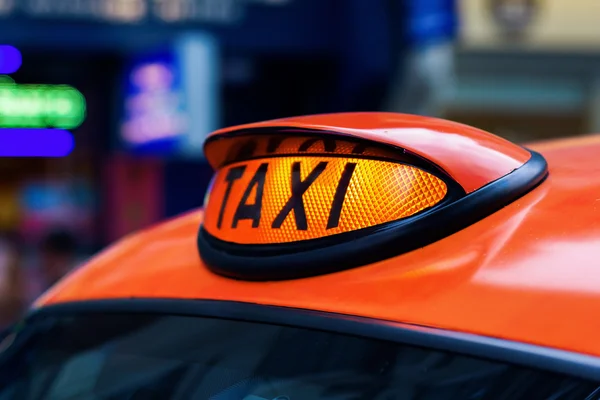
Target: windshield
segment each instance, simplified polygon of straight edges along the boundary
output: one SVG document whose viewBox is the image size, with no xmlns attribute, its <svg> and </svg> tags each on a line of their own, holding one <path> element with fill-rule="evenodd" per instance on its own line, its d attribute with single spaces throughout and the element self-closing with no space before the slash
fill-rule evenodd
<svg viewBox="0 0 600 400">
<path fill-rule="evenodd" d="M 373 400 L 404 399 L 408 400 L 541 399 L 588 399 L 598 384 L 552 373 L 401 344 L 314 330 L 211 318 L 141 314 L 94 314 L 83 316 L 46 316 L 33 321 L 15 339 L 8 336 L 0 347 L 4 349 L 0 364 L 0 400 L 67 400 L 159 399 L 261 400 L 356 399 Z"/>
</svg>

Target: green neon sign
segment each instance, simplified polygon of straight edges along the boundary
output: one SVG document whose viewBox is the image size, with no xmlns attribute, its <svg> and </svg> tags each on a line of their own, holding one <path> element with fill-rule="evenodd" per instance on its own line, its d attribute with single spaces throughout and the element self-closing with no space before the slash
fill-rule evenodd
<svg viewBox="0 0 600 400">
<path fill-rule="evenodd" d="M 50 85 L 16 84 L 9 76 L 0 77 L 0 127 L 60 128 L 65 129 L 72 129 L 81 125 L 86 115 L 86 104 L 84 96 L 76 89 L 67 85 Z"/>
</svg>

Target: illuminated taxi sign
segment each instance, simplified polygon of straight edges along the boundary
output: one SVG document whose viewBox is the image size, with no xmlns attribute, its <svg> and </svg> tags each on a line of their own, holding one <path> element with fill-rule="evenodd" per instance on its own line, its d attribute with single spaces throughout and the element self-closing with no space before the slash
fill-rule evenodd
<svg viewBox="0 0 600 400">
<path fill-rule="evenodd" d="M 205 209 L 197 240 L 199 253 L 204 265 L 215 273 L 236 279 L 262 281 L 309 277 L 367 265 L 426 246 L 453 234 L 508 205 L 540 184 L 548 174 L 546 162 L 542 156 L 485 132 L 442 120 L 388 113 L 348 113 L 299 117 L 257 123 L 222 129 L 209 136 L 204 145 L 204 155 L 216 172 L 205 201 Z"/>
<path fill-rule="evenodd" d="M 426 214 L 451 201 L 464 195 L 464 191 L 435 166 L 402 150 L 363 141 L 339 137 L 291 132 L 286 135 L 255 135 L 214 142 L 204 149 L 218 169 L 206 197 L 204 219 L 197 242 L 203 259 L 214 272 L 243 279 L 282 279 L 323 273 L 328 268 L 322 260 L 336 259 L 336 248 L 359 243 L 361 238 L 370 238 L 397 225 Z M 318 254 L 326 256 L 313 264 L 310 254 Z M 335 268 L 340 268 L 341 264 L 332 263 Z"/>
<path fill-rule="evenodd" d="M 444 199 L 448 190 L 446 184 L 440 179 L 429 173 L 414 167 L 394 162 L 353 157 L 291 156 L 265 158 L 235 163 L 224 168 L 216 175 L 206 209 L 205 230 L 216 238 L 230 243 L 249 244 L 281 244 L 314 239 L 364 229 L 409 217 L 436 205 Z"/>
</svg>

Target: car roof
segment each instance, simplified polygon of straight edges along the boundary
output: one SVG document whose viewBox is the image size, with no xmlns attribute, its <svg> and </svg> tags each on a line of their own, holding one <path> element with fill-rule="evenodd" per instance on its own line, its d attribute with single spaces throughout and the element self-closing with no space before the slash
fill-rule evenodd
<svg viewBox="0 0 600 400">
<path fill-rule="evenodd" d="M 600 343 L 594 334 L 600 330 L 600 317 L 594 311 L 600 307 L 600 135 L 579 138 L 531 144 L 528 148 L 542 153 L 548 162 L 550 175 L 542 184 L 511 204 L 462 230 L 422 248 L 366 266 L 326 275 L 302 279 L 271 282 L 252 282 L 229 279 L 210 272 L 199 257 L 196 239 L 204 211 L 197 210 L 122 239 L 60 282 L 37 301 L 34 308 L 67 302 L 102 299 L 166 298 L 226 300 L 323 311 L 382 319 L 523 342 L 600 356 Z"/>
</svg>

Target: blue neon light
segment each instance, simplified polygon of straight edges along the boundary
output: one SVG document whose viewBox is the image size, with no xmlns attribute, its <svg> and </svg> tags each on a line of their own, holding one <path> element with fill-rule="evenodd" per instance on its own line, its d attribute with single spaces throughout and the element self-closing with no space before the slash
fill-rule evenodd
<svg viewBox="0 0 600 400">
<path fill-rule="evenodd" d="M 17 128 L 16 128 L 2 128 L 0 131 L 0 157 L 64 157 L 72 152 L 74 145 L 74 139 L 72 135 L 69 131 L 58 129 Z"/>
<path fill-rule="evenodd" d="M 8 45 L 0 45 L 0 74 L 11 74 L 17 71 L 20 67 L 22 62 L 22 58 L 21 54 L 18 49 L 12 46 Z"/>
</svg>

